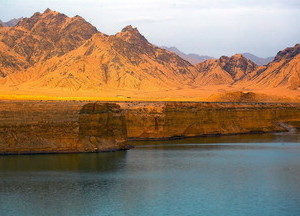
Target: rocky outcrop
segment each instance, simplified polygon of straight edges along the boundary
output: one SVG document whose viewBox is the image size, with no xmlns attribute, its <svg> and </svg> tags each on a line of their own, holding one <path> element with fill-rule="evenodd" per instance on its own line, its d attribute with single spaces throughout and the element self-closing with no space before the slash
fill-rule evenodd
<svg viewBox="0 0 300 216">
<path fill-rule="evenodd" d="M 140 103 L 136 102 L 115 104 L 111 103 L 91 103 L 71 101 L 67 102 L 56 102 L 52 101 L 36 102 L 25 101 L 15 102 L 2 102 L 0 108 L 0 154 L 47 153 L 82 152 L 92 152 L 111 151 L 128 149 L 127 140 L 152 140 L 173 139 L 197 136 L 213 136 L 239 134 L 276 132 L 285 131 L 291 132 L 300 127 L 300 106 L 296 104 L 265 104 L 205 103 Z"/>
</svg>

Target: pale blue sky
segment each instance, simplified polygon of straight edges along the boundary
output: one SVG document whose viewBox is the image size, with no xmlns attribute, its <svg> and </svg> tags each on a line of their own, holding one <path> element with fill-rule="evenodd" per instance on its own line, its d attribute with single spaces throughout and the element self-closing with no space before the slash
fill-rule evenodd
<svg viewBox="0 0 300 216">
<path fill-rule="evenodd" d="M 96 27 L 100 31 L 107 34 L 114 34 L 119 31 L 125 26 L 129 24 L 136 26 L 145 37 L 151 42 L 157 45 L 174 46 L 187 53 L 196 53 L 218 57 L 222 55 L 231 55 L 236 53 L 249 52 L 262 57 L 273 56 L 280 50 L 286 47 L 300 43 L 300 0 L 83 0 L 0 0 L 0 20 L 7 21 L 12 18 L 22 17 L 30 17 L 34 12 L 39 11 L 41 12 L 48 8 L 64 13 L 69 16 L 80 15 Z"/>
</svg>

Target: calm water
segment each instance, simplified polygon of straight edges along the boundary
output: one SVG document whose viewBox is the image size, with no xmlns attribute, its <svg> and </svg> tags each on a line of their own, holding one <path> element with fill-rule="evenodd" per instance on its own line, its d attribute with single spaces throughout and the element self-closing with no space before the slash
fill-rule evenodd
<svg viewBox="0 0 300 216">
<path fill-rule="evenodd" d="M 260 216 L 300 216 L 300 136 L 293 135 L 253 136 L 192 139 L 181 141 L 146 143 L 135 143 L 139 147 L 126 152 L 90 154 L 40 155 L 10 156 L 0 156 L 0 216 L 35 215 L 65 215 L 173 215 L 191 215 Z"/>
</svg>

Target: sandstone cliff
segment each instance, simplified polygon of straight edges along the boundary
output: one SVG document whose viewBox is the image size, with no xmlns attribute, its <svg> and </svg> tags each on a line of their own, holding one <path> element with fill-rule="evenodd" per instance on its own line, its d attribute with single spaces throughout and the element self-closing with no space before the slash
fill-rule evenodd
<svg viewBox="0 0 300 216">
<path fill-rule="evenodd" d="M 91 152 L 108 151 L 128 149 L 126 140 L 171 139 L 198 136 L 214 136 L 236 134 L 254 133 L 277 132 L 300 128 L 300 106 L 296 104 L 261 104 L 211 103 L 140 103 L 136 102 L 113 104 L 102 103 L 72 102 L 38 102 L 20 101 L 16 102 L 2 101 L 0 105 L 0 154 L 7 154 L 65 152 Z"/>
<path fill-rule="evenodd" d="M 117 105 L 103 104 L 91 105 L 84 102 L 32 102 L 25 101 L 16 103 L 6 102 L 1 102 L 0 111 L 0 154 L 44 153 L 59 152 L 59 153 L 70 152 L 88 152 L 111 151 L 129 149 L 125 142 L 127 138 L 124 115 L 120 113 L 120 107 Z"/>
<path fill-rule="evenodd" d="M 247 104 L 215 103 L 165 103 L 167 104 L 156 105 L 156 107 L 144 105 L 145 106 L 138 105 L 129 109 L 126 114 L 128 137 L 134 139 L 139 139 L 143 140 L 152 139 L 160 139 L 177 138 L 199 136 L 224 135 L 251 133 L 278 132 L 287 130 L 282 124 L 288 125 L 292 128 L 300 128 L 300 109 L 299 105 L 269 104 Z"/>
</svg>

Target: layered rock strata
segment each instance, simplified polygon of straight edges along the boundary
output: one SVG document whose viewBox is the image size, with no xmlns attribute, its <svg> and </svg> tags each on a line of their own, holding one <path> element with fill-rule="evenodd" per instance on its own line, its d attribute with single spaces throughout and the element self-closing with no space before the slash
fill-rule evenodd
<svg viewBox="0 0 300 216">
<path fill-rule="evenodd" d="M 127 136 L 126 132 L 125 117 L 120 112 L 120 107 L 117 105 L 103 104 L 91 105 L 84 102 L 30 102 L 1 102 L 0 111 L 0 154 L 42 153 L 75 152 L 89 152 L 110 151 L 127 149 L 125 141 Z"/>
<path fill-rule="evenodd" d="M 96 152 L 128 149 L 126 140 L 158 140 L 200 136 L 208 136 L 289 131 L 295 132 L 300 126 L 300 104 L 275 104 L 199 103 L 142 103 L 136 102 L 115 104 L 111 103 L 64 102 L 32 102 L 28 101 L 22 102 L 2 102 L 0 108 L 0 154 L 78 152 Z"/>
<path fill-rule="evenodd" d="M 167 139 L 200 136 L 232 135 L 236 134 L 259 133 L 287 131 L 287 127 L 283 127 L 283 125 L 296 129 L 300 127 L 300 105 L 280 104 L 258 104 L 246 103 L 242 104 L 232 103 L 169 103 L 154 107 L 146 107 L 132 108 L 127 111 L 126 117 L 128 137 L 132 139 L 145 140 L 150 139 Z"/>
</svg>

